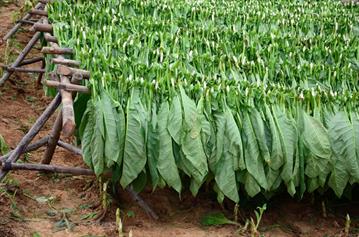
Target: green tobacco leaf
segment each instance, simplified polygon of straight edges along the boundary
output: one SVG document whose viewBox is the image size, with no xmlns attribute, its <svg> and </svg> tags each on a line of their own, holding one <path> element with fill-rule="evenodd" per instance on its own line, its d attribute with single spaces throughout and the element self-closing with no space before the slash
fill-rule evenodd
<svg viewBox="0 0 359 237">
<path fill-rule="evenodd" d="M 301 137 L 303 139 L 303 143 L 310 153 L 306 157 L 305 174 L 309 177 L 313 179 L 318 177 L 318 180 L 314 183 L 312 181 L 311 189 L 314 191 L 317 187 L 313 185 L 317 184 L 321 186 L 325 185 L 327 176 L 330 171 L 327 167 L 329 162 L 332 155 L 331 144 L 330 146 L 329 136 L 327 131 L 321 123 L 316 119 L 308 115 L 304 111 L 302 112 L 303 120 L 303 128 L 304 130 Z"/>
<path fill-rule="evenodd" d="M 83 119 L 80 126 L 84 127 L 81 138 L 81 142 L 83 154 L 83 159 L 87 166 L 93 168 L 92 157 L 92 139 L 94 132 L 95 125 L 94 112 L 94 107 L 91 100 L 88 103 L 87 109 L 84 115 Z"/>
<path fill-rule="evenodd" d="M 349 120 L 348 115 L 344 112 L 339 112 L 329 121 L 328 126 L 329 135 L 334 155 L 333 158 L 333 169 L 328 183 L 331 188 L 335 191 L 336 195 L 341 196 L 347 183 L 351 176 L 358 180 L 359 180 L 359 168 L 358 147 L 359 135 L 358 131 L 359 127 L 359 122 L 356 116 L 352 116 L 352 121 Z"/>
<path fill-rule="evenodd" d="M 254 129 L 253 125 L 248 112 L 245 112 L 243 122 L 243 130 L 246 137 L 246 141 L 244 146 L 245 150 L 245 157 L 246 167 L 248 171 L 258 183 L 262 188 L 267 189 L 268 185 L 266 178 L 265 179 L 264 164 L 263 159 L 261 155 L 259 146 Z"/>
<path fill-rule="evenodd" d="M 273 117 L 276 124 L 278 130 L 278 134 L 280 138 L 282 148 L 283 156 L 285 160 L 285 163 L 283 167 L 281 175 L 284 182 L 286 183 L 288 192 L 292 195 L 296 194 L 295 193 L 294 180 L 296 173 L 296 163 L 295 161 L 296 157 L 295 151 L 298 144 L 298 137 L 297 128 L 295 127 L 295 123 L 292 119 L 288 119 L 283 111 L 278 107 L 273 107 Z"/>
<path fill-rule="evenodd" d="M 160 178 L 159 175 L 157 168 L 159 152 L 159 133 L 158 129 L 157 112 L 156 104 L 154 103 L 152 107 L 151 118 L 150 122 L 148 123 L 147 144 L 147 155 L 148 165 L 151 177 L 152 185 L 152 186 L 154 190 L 157 186 Z"/>
<path fill-rule="evenodd" d="M 104 132 L 105 134 L 104 128 L 104 124 L 103 115 L 101 107 L 102 105 L 100 101 L 97 101 L 95 106 L 94 121 L 94 130 L 93 135 L 91 141 L 91 146 L 92 146 L 91 150 L 92 154 L 92 162 L 94 169 L 95 173 L 97 176 L 101 175 L 104 170 L 105 166 L 104 155 Z"/>
<path fill-rule="evenodd" d="M 245 169 L 244 155 L 243 148 L 242 140 L 240 132 L 235 120 L 230 109 L 227 107 L 225 111 L 226 123 L 225 137 L 227 137 L 225 146 L 227 151 L 232 157 L 234 170 Z"/>
<path fill-rule="evenodd" d="M 147 113 L 144 107 L 139 98 L 139 91 L 133 90 L 127 106 L 127 122 L 123 162 L 123 173 L 120 182 L 123 188 L 128 186 L 140 173 L 144 168 L 147 161 L 146 154 L 145 131 L 147 125 L 146 122 L 146 115 Z"/>
<path fill-rule="evenodd" d="M 223 213 L 210 213 L 212 214 L 208 214 L 202 217 L 200 223 L 205 226 L 226 225 L 227 224 L 239 225 L 236 222 L 232 221 L 225 217 Z"/>
<path fill-rule="evenodd" d="M 118 164 L 122 164 L 124 153 L 124 148 L 126 132 L 126 121 L 124 112 L 122 107 L 121 105 L 113 109 L 113 112 L 115 116 L 117 127 L 116 125 L 117 131 L 118 143 L 116 146 L 118 150 L 118 156 L 117 161 L 114 161 Z"/>
<path fill-rule="evenodd" d="M 218 115 L 216 116 L 218 129 L 217 140 L 217 160 L 214 171 L 215 175 L 215 179 L 218 187 L 222 193 L 233 201 L 237 203 L 239 202 L 238 190 L 235 171 L 239 169 L 239 159 L 243 159 L 243 153 L 241 136 L 237 125 L 229 108 L 226 106 L 224 114 Z M 240 167 L 243 169 L 245 167 Z"/>
<path fill-rule="evenodd" d="M 176 95 L 173 99 L 170 110 L 168 122 L 168 130 L 171 136 L 175 141 L 176 143 L 180 145 L 181 140 L 182 124 L 182 109 L 181 104 L 180 97 Z"/>
<path fill-rule="evenodd" d="M 105 139 L 106 143 L 104 144 L 105 148 L 104 155 L 105 153 L 105 159 L 108 169 L 112 166 L 113 162 L 117 162 L 119 161 L 120 153 L 119 144 L 120 144 L 118 135 L 117 131 L 118 131 L 117 127 L 116 118 L 113 112 L 113 106 L 109 97 L 106 93 L 103 93 L 101 100 L 102 104 L 102 109 L 105 126 Z"/>
<path fill-rule="evenodd" d="M 159 154 L 158 159 L 157 168 L 161 176 L 166 182 L 170 186 L 174 188 L 180 194 L 182 186 L 177 167 L 174 157 L 172 147 L 172 140 L 167 128 L 169 116 L 169 106 L 167 102 L 163 102 L 161 106 L 159 111 L 158 118 L 159 143 Z"/>
<path fill-rule="evenodd" d="M 270 157 L 269 167 L 274 170 L 278 170 L 284 163 L 281 142 L 276 124 L 275 123 L 272 113 L 270 109 L 266 104 L 265 106 L 265 112 L 269 125 L 271 137 L 271 144 Z"/>
<path fill-rule="evenodd" d="M 267 144 L 267 138 L 265 132 L 265 127 L 263 119 L 262 119 L 260 114 L 257 109 L 252 109 L 250 114 L 250 118 L 252 123 L 254 132 L 257 140 L 258 145 L 262 159 L 267 163 L 270 163 L 270 155 L 269 150 Z"/>
<path fill-rule="evenodd" d="M 200 134 L 201 129 L 201 125 L 200 116 L 197 110 L 195 103 L 187 96 L 181 87 L 181 95 L 182 103 L 184 114 L 184 119 L 183 124 L 184 134 L 182 138 L 181 145 L 182 151 L 184 155 L 184 162 L 191 175 L 198 183 L 203 183 L 204 179 L 208 172 L 207 160 L 206 156 L 204 152 Z"/>
<path fill-rule="evenodd" d="M 310 150 L 312 154 L 316 156 L 324 159 L 328 159 L 330 158 L 332 153 L 329 138 L 328 132 L 320 122 L 314 118 L 308 115 L 303 111 L 303 118 L 304 124 L 303 139 L 305 147 Z"/>
</svg>

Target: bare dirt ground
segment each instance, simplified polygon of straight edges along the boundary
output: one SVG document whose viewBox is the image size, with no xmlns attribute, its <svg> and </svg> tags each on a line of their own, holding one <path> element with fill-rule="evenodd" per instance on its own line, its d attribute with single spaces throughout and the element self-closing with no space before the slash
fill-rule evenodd
<svg viewBox="0 0 359 237">
<path fill-rule="evenodd" d="M 197 237 L 250 236 L 249 232 L 241 233 L 239 227 L 232 226 L 212 227 L 202 227 L 199 222 L 203 215 L 211 212 L 222 211 L 230 218 L 232 213 L 217 204 L 214 198 L 203 192 L 196 198 L 191 197 L 188 193 L 183 194 L 181 201 L 176 193 L 170 190 L 163 190 L 154 192 L 148 191 L 140 194 L 160 216 L 160 220 L 156 221 L 149 218 L 125 192 L 121 192 L 118 198 L 112 198 L 112 203 L 103 221 L 97 221 L 93 219 L 100 211 L 100 205 L 99 188 L 94 178 L 88 177 L 74 177 L 63 175 L 46 175 L 35 172 L 11 172 L 4 183 L 0 184 L 0 237 L 16 237 L 28 236 L 32 237 L 93 236 L 118 236 L 115 211 L 118 206 L 124 215 L 124 232 L 132 231 L 134 237 L 144 237 L 151 236 L 162 237 L 175 236 L 188 237 L 193 236 Z M 259 230 L 263 236 L 284 237 L 301 236 L 359 236 L 358 229 L 359 208 L 357 202 L 351 202 L 327 200 L 312 196 L 300 201 L 284 196 L 277 196 L 268 203 L 268 209 L 264 214 Z M 45 97 L 42 88 L 35 88 L 36 75 L 15 74 L 0 90 L 0 134 L 4 137 L 10 148 L 14 148 L 44 109 L 51 99 Z M 5 3 L 0 0 L 0 38 L 13 26 L 13 16 L 18 10 L 21 4 Z M 0 45 L 0 63 L 4 63 L 5 51 L 10 52 L 9 61 L 13 60 L 29 37 L 29 33 L 19 32 L 8 48 Z M 84 166 L 81 157 L 75 156 L 64 150 L 58 148 L 53 159 L 53 163 L 70 166 Z M 22 158 L 30 162 L 37 162 L 41 159 L 44 148 Z M 255 203 L 247 203 L 241 211 L 242 216 L 248 218 L 253 215 Z M 349 235 L 344 234 L 345 218 L 347 213 L 351 216 L 351 223 Z M 44 135 L 49 132 L 54 119 L 52 117 L 40 135 Z M 322 200 L 326 202 L 326 213 L 323 213 Z"/>
</svg>

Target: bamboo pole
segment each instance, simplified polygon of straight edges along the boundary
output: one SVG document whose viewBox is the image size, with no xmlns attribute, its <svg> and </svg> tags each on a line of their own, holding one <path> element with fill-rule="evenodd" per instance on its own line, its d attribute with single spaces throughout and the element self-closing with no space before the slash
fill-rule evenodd
<svg viewBox="0 0 359 237">
<path fill-rule="evenodd" d="M 40 38 L 41 34 L 42 33 L 38 32 L 34 34 L 34 35 L 27 45 L 25 47 L 13 64 L 10 66 L 14 68 L 17 67 L 18 67 L 28 54 L 32 48 L 38 41 Z M 6 71 L 0 80 L 0 86 L 11 76 L 13 72 L 7 71 Z"/>
<path fill-rule="evenodd" d="M 5 162 L 6 163 L 13 163 L 17 161 L 19 159 L 20 155 L 24 153 L 26 149 L 29 144 L 38 133 L 45 124 L 47 121 L 56 110 L 60 104 L 61 102 L 61 97 L 58 93 L 46 109 L 40 116 L 28 132 L 21 140 L 13 152 L 8 158 Z M 5 177 L 8 172 L 9 171 L 4 170 L 0 170 L 0 181 Z"/>
</svg>

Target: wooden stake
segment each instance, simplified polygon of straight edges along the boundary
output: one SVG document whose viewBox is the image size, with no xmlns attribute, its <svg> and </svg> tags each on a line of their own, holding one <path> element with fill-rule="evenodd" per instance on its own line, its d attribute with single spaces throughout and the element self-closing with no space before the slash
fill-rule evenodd
<svg viewBox="0 0 359 237">
<path fill-rule="evenodd" d="M 43 158 L 41 162 L 43 164 L 50 164 L 58 141 L 60 137 L 62 126 L 62 114 L 60 111 L 59 113 L 52 128 L 52 130 L 49 136 L 47 147 L 46 151 L 45 152 Z"/>
</svg>

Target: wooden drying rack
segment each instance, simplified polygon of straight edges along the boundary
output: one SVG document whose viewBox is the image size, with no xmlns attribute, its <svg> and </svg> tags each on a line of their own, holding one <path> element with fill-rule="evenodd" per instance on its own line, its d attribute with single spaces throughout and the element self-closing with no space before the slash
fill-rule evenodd
<svg viewBox="0 0 359 237">
<path fill-rule="evenodd" d="M 78 68 L 82 63 L 74 60 L 65 59 L 64 55 L 71 55 L 74 53 L 72 49 L 59 47 L 57 38 L 53 36 L 53 28 L 48 19 L 48 14 L 46 10 L 46 6 L 52 0 L 40 0 L 22 19 L 17 21 L 15 25 L 0 41 L 0 45 L 7 41 L 24 25 L 32 25 L 31 30 L 34 33 L 32 37 L 14 62 L 10 65 L 0 65 L 5 71 L 3 75 L 0 79 L 0 87 L 15 72 L 39 73 L 37 81 L 38 85 L 44 84 L 49 87 L 55 87 L 59 91 L 52 101 L 17 145 L 16 148 L 0 158 L 0 181 L 2 181 L 8 173 L 13 170 L 23 170 L 38 171 L 58 173 L 65 173 L 73 175 L 95 175 L 92 170 L 84 168 L 59 166 L 50 164 L 52 160 L 56 147 L 59 146 L 77 155 L 82 155 L 82 150 L 59 139 L 61 134 L 65 137 L 72 136 L 76 127 L 74 114 L 73 101 L 77 93 L 91 93 L 87 87 L 80 85 L 81 81 L 90 78 L 90 72 Z M 29 53 L 34 47 L 41 37 L 42 35 L 49 46 L 43 47 L 41 51 L 44 55 L 48 54 L 55 55 L 51 62 L 56 65 L 56 70 L 49 74 L 51 80 L 42 80 L 45 70 L 45 57 L 36 57 L 29 59 L 25 59 Z M 36 150 L 44 146 L 47 146 L 40 164 L 28 163 L 16 163 L 22 154 Z M 62 104 L 62 107 L 57 116 L 50 134 L 40 139 L 35 142 L 31 143 L 49 119 L 56 111 Z M 130 187 L 126 188 L 132 199 L 138 203 L 150 217 L 157 220 L 158 216 L 136 192 Z M 34 64 L 42 61 L 41 68 L 23 68 L 22 66 Z"/>
</svg>

